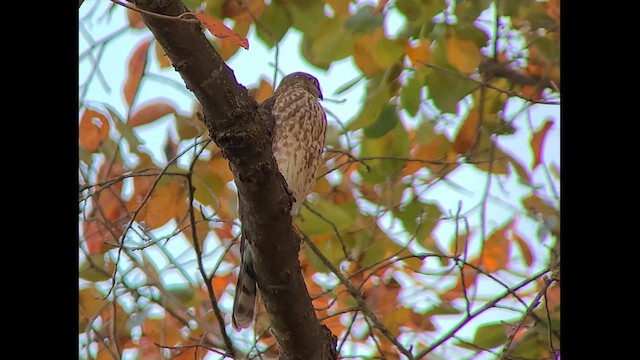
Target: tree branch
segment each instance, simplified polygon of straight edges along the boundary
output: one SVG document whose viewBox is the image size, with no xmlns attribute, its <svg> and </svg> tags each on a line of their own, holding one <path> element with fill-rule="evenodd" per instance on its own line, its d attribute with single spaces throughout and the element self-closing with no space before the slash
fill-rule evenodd
<svg viewBox="0 0 640 360">
<path fill-rule="evenodd" d="M 182 21 L 169 20 L 142 12 L 143 20 L 165 51 L 174 67 L 202 105 L 203 113 L 211 138 L 221 148 L 223 156 L 228 160 L 238 192 L 241 222 L 251 244 L 254 256 L 254 267 L 263 300 L 270 318 L 272 329 L 281 351 L 281 359 L 336 359 L 335 344 L 332 333 L 317 320 L 301 271 L 298 258 L 299 240 L 292 228 L 290 212 L 291 200 L 286 190 L 286 182 L 278 170 L 271 148 L 271 140 L 264 122 L 258 112 L 258 105 L 246 88 L 238 83 L 232 70 L 227 66 L 203 33 L 200 25 Z M 168 16 L 179 16 L 189 10 L 178 0 L 135 0 L 136 7 L 145 11 Z"/>
</svg>

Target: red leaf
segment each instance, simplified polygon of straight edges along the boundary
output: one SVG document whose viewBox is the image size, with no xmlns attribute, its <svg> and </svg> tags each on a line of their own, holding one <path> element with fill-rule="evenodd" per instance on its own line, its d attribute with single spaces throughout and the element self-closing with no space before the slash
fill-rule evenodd
<svg viewBox="0 0 640 360">
<path fill-rule="evenodd" d="M 139 44 L 129 60 L 128 67 L 128 72 L 123 91 L 126 103 L 130 107 L 138 90 L 140 82 L 142 78 L 147 60 L 147 53 L 150 43 L 150 39 Z"/>
<path fill-rule="evenodd" d="M 248 40 L 243 36 L 225 26 L 222 21 L 207 14 L 201 13 L 195 13 L 196 18 L 215 36 L 223 39 L 227 38 L 234 43 L 247 49 L 249 48 Z"/>
<path fill-rule="evenodd" d="M 534 153 L 534 163 L 533 168 L 535 168 L 541 163 L 542 159 L 542 146 L 546 135 L 553 123 L 553 121 L 547 120 L 540 131 L 534 133 L 531 142 L 531 147 Z"/>
<path fill-rule="evenodd" d="M 128 126 L 134 127 L 146 124 L 154 121 L 161 118 L 167 114 L 176 113 L 176 111 L 174 107 L 168 104 L 161 102 L 154 102 L 154 103 L 147 105 L 136 111 L 131 117 L 128 122 Z"/>
</svg>

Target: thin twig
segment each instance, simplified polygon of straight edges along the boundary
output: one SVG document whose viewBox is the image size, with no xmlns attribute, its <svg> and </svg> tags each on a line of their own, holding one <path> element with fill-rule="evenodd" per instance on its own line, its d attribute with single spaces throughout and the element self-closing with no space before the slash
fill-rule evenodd
<svg viewBox="0 0 640 360">
<path fill-rule="evenodd" d="M 185 18 L 184 16 L 188 14 L 194 15 L 192 13 L 188 12 L 182 14 L 177 16 L 171 16 L 152 12 L 139 8 L 132 4 L 127 4 L 118 0 L 109 0 L 114 3 L 122 6 L 136 12 L 144 14 L 161 19 L 176 21 L 183 21 L 191 23 L 198 23 L 198 20 L 194 18 Z"/>
<path fill-rule="evenodd" d="M 158 175 L 150 187 L 139 207 L 134 211 L 128 224 L 121 235 L 122 242 L 119 246 L 117 257 L 112 278 L 112 284 L 105 298 L 109 295 L 115 286 L 116 278 L 120 258 L 127 232 L 130 230 L 138 214 L 146 204 L 158 183 L 164 174 L 175 161 L 190 150 L 191 145 L 169 161 Z M 206 148 L 207 144 L 213 140 L 210 139 L 206 139 L 196 142 L 193 146 L 205 143 L 204 147 Z"/>
<path fill-rule="evenodd" d="M 418 60 L 418 62 L 428 67 L 456 75 L 460 77 L 476 83 L 481 87 L 491 88 L 492 89 L 505 94 L 512 97 L 517 97 L 527 101 L 531 103 L 537 104 L 556 105 L 560 105 L 560 102 L 549 101 L 541 100 L 536 100 L 532 98 L 527 97 L 519 93 L 509 90 L 503 89 L 493 85 L 488 82 L 483 81 L 472 78 L 473 77 L 466 76 L 456 71 L 443 67 L 433 64 L 428 63 Z"/>
<path fill-rule="evenodd" d="M 416 359 L 402 344 L 400 344 L 397 340 L 379 320 L 375 314 L 369 309 L 360 293 L 341 273 L 324 255 L 308 237 L 304 234 L 302 234 L 303 241 L 309 246 L 327 268 L 328 268 L 337 276 L 340 281 L 347 289 L 367 318 L 369 318 L 373 323 L 375 328 L 381 331 L 382 334 L 397 347 L 397 349 L 409 359 Z"/>
<path fill-rule="evenodd" d="M 228 352 L 232 355 L 235 355 L 235 350 L 231 341 L 227 333 L 226 332 L 224 319 L 219 308 L 217 300 L 211 283 L 211 279 L 207 276 L 202 258 L 202 253 L 199 242 L 197 231 L 194 207 L 194 198 L 195 188 L 193 185 L 192 175 L 194 166 L 201 153 L 207 148 L 204 145 L 195 155 L 193 160 L 190 165 L 189 170 L 188 182 L 189 190 L 189 211 L 194 249 L 198 260 L 198 267 L 204 282 L 206 286 L 213 310 L 220 327 L 220 330 Z M 194 152 L 198 148 L 194 146 Z"/>
<path fill-rule="evenodd" d="M 506 359 L 510 348 L 515 337 L 518 331 L 523 325 L 527 318 L 538 305 L 541 297 L 545 294 L 547 289 L 554 281 L 554 280 L 545 277 L 543 286 L 536 296 L 532 301 L 528 307 L 513 331 L 508 338 L 506 343 L 502 350 L 501 354 L 499 359 L 502 360 Z M 549 323 L 549 327 L 551 327 L 551 323 Z"/>
<path fill-rule="evenodd" d="M 548 269 L 544 269 L 528 279 L 513 287 L 501 294 L 492 301 L 479 308 L 467 316 L 456 325 L 428 348 L 419 353 L 415 358 L 422 358 L 449 339 L 458 331 L 473 319 L 485 311 L 493 307 L 511 293 L 515 292 L 541 277 L 549 271 Z"/>
<path fill-rule="evenodd" d="M 350 261 L 352 260 L 350 255 L 347 251 L 344 242 L 336 225 L 330 220 L 325 217 L 320 213 L 308 206 L 306 202 L 304 202 L 303 205 L 306 208 L 312 213 L 331 226 L 339 241 L 341 245 L 341 248 L 346 259 Z"/>
<path fill-rule="evenodd" d="M 176 350 L 192 348 L 202 348 L 207 350 L 218 354 L 224 356 L 224 358 L 234 358 L 233 354 L 226 353 L 217 349 L 200 344 L 185 345 L 169 346 L 160 344 L 156 342 L 153 343 L 160 348 L 164 348 L 172 350 Z"/>
</svg>

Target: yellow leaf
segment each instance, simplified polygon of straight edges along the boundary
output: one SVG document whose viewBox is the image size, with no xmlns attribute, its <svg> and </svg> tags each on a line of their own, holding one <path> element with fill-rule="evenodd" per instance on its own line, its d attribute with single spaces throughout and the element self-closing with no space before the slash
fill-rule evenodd
<svg viewBox="0 0 640 360">
<path fill-rule="evenodd" d="M 482 56 L 480 50 L 475 42 L 471 40 L 463 40 L 453 36 L 448 38 L 447 39 L 447 61 L 458 69 L 463 75 L 468 75 L 474 72 L 482 59 Z"/>
</svg>

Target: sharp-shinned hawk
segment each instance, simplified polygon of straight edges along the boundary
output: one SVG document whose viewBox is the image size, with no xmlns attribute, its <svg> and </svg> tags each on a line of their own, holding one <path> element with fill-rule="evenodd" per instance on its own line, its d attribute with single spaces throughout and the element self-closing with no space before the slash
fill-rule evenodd
<svg viewBox="0 0 640 360">
<path fill-rule="evenodd" d="M 295 199 L 291 209 L 291 215 L 297 215 L 306 197 L 311 191 L 315 182 L 317 169 L 320 163 L 326 135 L 326 115 L 318 100 L 323 99 L 318 80 L 307 73 L 295 72 L 284 77 L 272 96 L 260 105 L 259 110 L 273 136 L 272 148 L 278 167 Z M 237 329 L 248 327 L 252 324 L 257 303 L 257 290 L 251 248 L 247 240 L 243 235 L 240 246 L 242 262 L 237 282 L 232 317 L 233 326 Z"/>
</svg>

